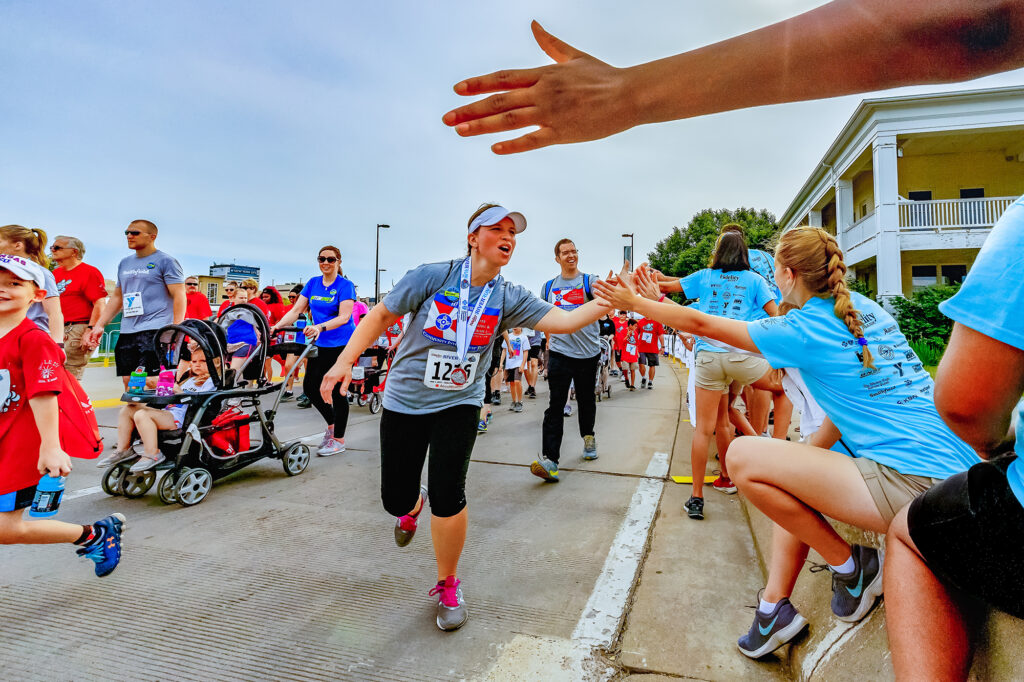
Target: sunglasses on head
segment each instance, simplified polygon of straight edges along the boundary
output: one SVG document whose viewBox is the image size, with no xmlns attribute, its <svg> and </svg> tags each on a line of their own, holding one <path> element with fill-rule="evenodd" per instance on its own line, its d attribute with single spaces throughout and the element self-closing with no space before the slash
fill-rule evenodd
<svg viewBox="0 0 1024 682">
<path fill-rule="evenodd" d="M 339 259 L 335 257 L 331 256 L 327 257 L 319 256 L 317 260 L 321 263 L 327 263 L 332 264 L 338 261 Z"/>
<path fill-rule="evenodd" d="M 138 236 L 142 234 L 144 232 L 137 230 L 125 230 L 124 234 L 127 236 Z"/>
</svg>

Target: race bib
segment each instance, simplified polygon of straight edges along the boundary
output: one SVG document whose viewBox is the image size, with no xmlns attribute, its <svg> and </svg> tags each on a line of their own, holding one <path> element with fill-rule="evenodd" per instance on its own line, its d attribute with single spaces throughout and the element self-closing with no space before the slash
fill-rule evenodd
<svg viewBox="0 0 1024 682">
<path fill-rule="evenodd" d="M 653 336 L 651 332 L 645 332 L 641 334 L 641 339 L 645 344 L 649 344 L 653 341 Z"/>
<path fill-rule="evenodd" d="M 472 385 L 479 360 L 479 353 L 469 353 L 461 367 L 457 365 L 458 359 L 458 352 L 435 349 L 429 350 L 423 382 L 427 388 L 451 391 L 462 390 Z"/>
<path fill-rule="evenodd" d="M 123 294 L 123 317 L 133 317 L 142 315 L 144 311 L 141 292 L 134 292 Z"/>
<path fill-rule="evenodd" d="M 636 355 L 636 348 L 637 348 L 635 344 L 626 344 L 625 352 L 629 355 Z"/>
</svg>

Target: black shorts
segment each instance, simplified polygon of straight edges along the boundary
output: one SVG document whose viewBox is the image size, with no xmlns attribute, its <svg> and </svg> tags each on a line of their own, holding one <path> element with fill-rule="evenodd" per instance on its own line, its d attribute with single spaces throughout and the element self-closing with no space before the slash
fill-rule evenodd
<svg viewBox="0 0 1024 682">
<path fill-rule="evenodd" d="M 1024 525 L 1024 509 L 1008 484 L 1006 471 L 1016 455 L 976 464 L 968 470 L 937 484 L 916 498 L 908 508 L 908 525 L 911 538 L 932 571 L 944 582 L 964 593 L 979 598 L 990 605 L 1018 618 L 1024 618 Z"/>
<path fill-rule="evenodd" d="M 641 352 L 639 355 L 639 364 L 654 367 L 660 366 L 660 363 L 658 353 L 653 353 Z"/>
<path fill-rule="evenodd" d="M 507 383 L 512 383 L 516 381 L 520 381 L 522 377 L 522 372 L 520 368 L 515 368 L 511 369 L 504 369 L 504 381 Z"/>
<path fill-rule="evenodd" d="M 128 376 L 140 366 L 145 368 L 149 376 L 155 376 L 159 374 L 160 368 L 160 362 L 154 347 L 154 341 L 158 330 L 147 330 L 134 333 L 123 333 L 119 335 L 115 348 L 116 376 Z"/>
<path fill-rule="evenodd" d="M 0 494 L 0 513 L 14 511 L 27 508 L 32 504 L 36 490 L 36 486 L 30 486 L 30 487 L 4 494 Z"/>
<path fill-rule="evenodd" d="M 621 362 L 622 360 L 622 354 L 621 350 L 615 350 L 614 353 L 614 358 L 616 362 Z"/>
<path fill-rule="evenodd" d="M 531 347 L 528 351 L 528 359 L 539 359 L 541 351 L 540 345 L 535 347 Z"/>
</svg>

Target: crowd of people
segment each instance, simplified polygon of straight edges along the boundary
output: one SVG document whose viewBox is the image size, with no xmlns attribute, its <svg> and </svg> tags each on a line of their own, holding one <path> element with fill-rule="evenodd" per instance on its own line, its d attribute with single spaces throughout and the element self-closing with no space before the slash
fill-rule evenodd
<svg viewBox="0 0 1024 682">
<path fill-rule="evenodd" d="M 769 576 L 749 631 L 737 641 L 742 654 L 759 658 L 791 640 L 808 625 L 790 598 L 810 547 L 823 557 L 832 576 L 831 610 L 840 621 L 859 622 L 884 595 L 893 666 L 899 679 L 964 679 L 978 634 L 970 616 L 981 603 L 1024 618 L 1024 474 L 1016 454 L 1024 451 L 1020 414 L 1024 407 L 1024 329 L 1014 307 L 1024 296 L 1019 278 L 1008 277 L 1024 244 L 1024 200 L 1018 200 L 999 218 L 959 292 L 941 308 L 956 324 L 934 383 L 886 308 L 846 287 L 844 257 L 833 236 L 819 227 L 799 227 L 782 233 L 772 254 L 747 247 L 740 227 L 723 225 L 709 267 L 676 279 L 644 265 L 602 278 L 579 271 L 576 244 L 564 238 L 553 246 L 559 272 L 535 294 L 503 277 L 527 218 L 496 204 L 484 204 L 467 220 L 465 256 L 414 268 L 373 308 L 360 306 L 333 245 L 318 251 L 319 273 L 287 298 L 250 280 L 234 286 L 224 307 L 250 302 L 277 335 L 309 315 L 301 333 L 319 350 L 305 368 L 303 391 L 326 425 L 319 454 L 343 452 L 353 369 L 371 345 L 393 345 L 380 422 L 381 494 L 398 546 L 408 546 L 428 505 L 436 560 L 437 626 L 455 631 L 469 618 L 458 568 L 468 523 L 465 483 L 473 448 L 506 381 L 514 411 L 535 394 L 543 347 L 549 397 L 532 474 L 556 483 L 570 390 L 575 389 L 583 459 L 597 458 L 595 381 L 604 349 L 630 389 L 652 390 L 665 326 L 675 330 L 688 350 L 693 390 L 692 490 L 684 510 L 693 520 L 704 518 L 703 481 L 711 438 L 716 438 L 721 474 L 712 487 L 727 494 L 739 490 L 774 522 Z M 1021 3 L 928 3 L 900 13 L 900 3 L 839 1 L 774 26 L 640 67 L 617 70 L 534 27 L 536 39 L 557 64 L 470 79 L 455 86 L 460 95 L 500 93 L 451 112 L 443 120 L 464 136 L 538 125 L 538 130 L 492 148 L 502 154 L 603 137 L 636 125 L 748 106 L 937 79 L 958 79 L 1020 65 L 1024 48 L 1018 32 L 1001 30 L 1022 18 Z M 127 388 L 132 372 L 142 368 L 152 389 L 161 370 L 152 340 L 160 326 L 213 313 L 175 259 L 156 249 L 157 226 L 137 219 L 124 231 L 133 254 L 122 260 L 109 298 L 79 239 L 62 236 L 49 249 L 58 267 L 50 272 L 44 231 L 8 224 L 0 232 L 0 543 L 73 543 L 103 577 L 119 565 L 125 518 L 119 512 L 87 525 L 23 518 L 42 475 L 67 475 L 72 461 L 59 442 L 61 368 L 78 377 L 109 321 L 123 315 L 114 363 Z M 173 412 L 127 409 L 122 421 L 151 455 L 152 432 L 177 423 Z M 825 516 L 886 536 L 886 550 L 846 543 Z M 203 357 L 192 347 L 188 390 L 204 391 Z M 866 6 L 889 32 L 849 31 Z M 261 339 L 242 334 L 229 343 L 233 357 L 245 357 Z M 787 439 L 794 403 L 801 414 L 801 443 Z M 890 68 L 846 69 L 867 55 Z M 690 74 L 714 71 L 718 79 L 693 79 Z"/>
</svg>

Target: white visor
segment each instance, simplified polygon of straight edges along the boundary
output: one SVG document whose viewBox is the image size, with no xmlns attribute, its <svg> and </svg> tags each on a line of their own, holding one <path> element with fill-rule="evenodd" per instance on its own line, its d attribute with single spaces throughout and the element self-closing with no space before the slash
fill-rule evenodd
<svg viewBox="0 0 1024 682">
<path fill-rule="evenodd" d="M 494 225 L 498 223 L 506 217 L 511 218 L 515 226 L 515 230 L 517 234 L 525 230 L 527 225 L 525 217 L 521 213 L 515 212 L 511 212 L 506 208 L 499 206 L 494 206 L 484 211 L 471 222 L 468 229 L 469 234 L 473 233 L 482 226 Z"/>
</svg>

